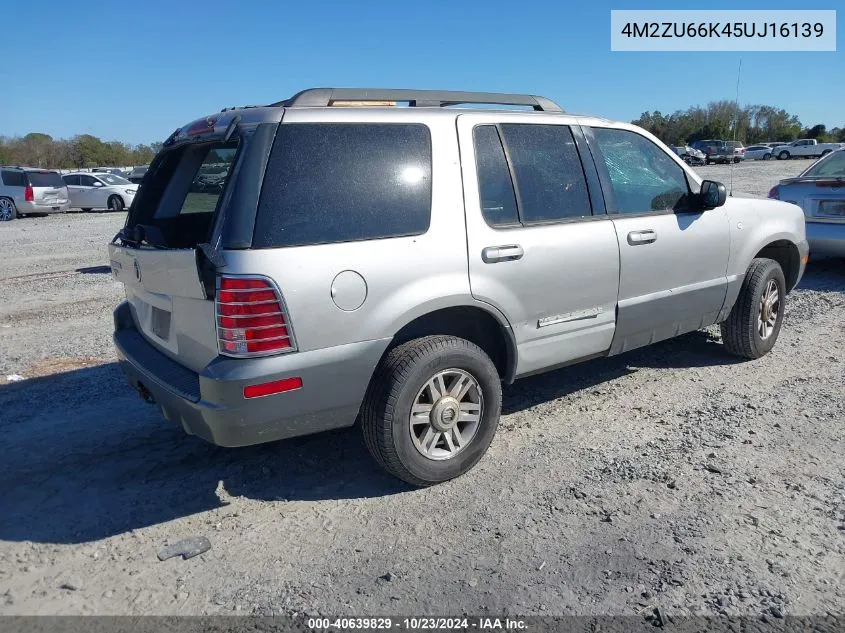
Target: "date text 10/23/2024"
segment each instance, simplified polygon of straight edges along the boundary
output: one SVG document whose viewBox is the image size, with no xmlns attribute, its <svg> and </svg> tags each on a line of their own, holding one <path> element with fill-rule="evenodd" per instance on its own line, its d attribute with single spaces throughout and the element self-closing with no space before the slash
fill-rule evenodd
<svg viewBox="0 0 845 633">
<path fill-rule="evenodd" d="M 339 617 L 335 618 L 325 617 L 309 618 L 306 623 L 307 627 L 315 632 L 333 630 L 349 631 L 354 630 L 387 630 L 396 629 L 406 631 L 430 631 L 434 630 L 467 631 L 471 630 L 488 631 L 526 631 L 528 626 L 525 620 L 517 618 L 475 617 L 427 617 L 422 616 L 397 618 L 383 617 Z"/>
</svg>

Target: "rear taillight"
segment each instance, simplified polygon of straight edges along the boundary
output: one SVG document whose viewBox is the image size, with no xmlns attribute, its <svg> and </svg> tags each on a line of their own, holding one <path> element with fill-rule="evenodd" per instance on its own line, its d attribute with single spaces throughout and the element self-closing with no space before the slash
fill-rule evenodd
<svg viewBox="0 0 845 633">
<path fill-rule="evenodd" d="M 236 357 L 261 356 L 296 350 L 292 332 L 280 292 L 269 279 L 261 277 L 229 276 L 221 275 L 218 279 L 215 301 L 219 350 L 221 354 Z"/>
<path fill-rule="evenodd" d="M 768 198 L 775 199 L 779 199 L 779 192 L 777 184 L 776 186 L 772 187 L 768 194 Z"/>
<path fill-rule="evenodd" d="M 33 202 L 34 200 L 34 193 L 33 189 L 31 185 L 27 185 L 25 189 L 25 201 L 28 202 Z"/>
</svg>

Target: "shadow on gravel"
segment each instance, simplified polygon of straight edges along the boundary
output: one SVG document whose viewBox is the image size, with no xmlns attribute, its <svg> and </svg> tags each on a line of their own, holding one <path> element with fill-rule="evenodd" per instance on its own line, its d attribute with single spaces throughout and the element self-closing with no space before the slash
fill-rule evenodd
<svg viewBox="0 0 845 633">
<path fill-rule="evenodd" d="M 220 484 L 225 491 L 220 495 L 271 501 L 377 497 L 409 490 L 407 486 L 380 470 L 367 452 L 358 429 L 353 428 L 254 447 L 231 449 L 217 448 L 167 423 L 153 406 L 147 405 L 126 384 L 116 362 L 0 386 L 0 540 L 58 543 L 77 543 L 95 540 L 225 506 L 216 492 Z"/>
<path fill-rule="evenodd" d="M 215 447 L 165 422 L 155 407 L 146 404 L 127 386 L 116 362 L 0 386 L 0 443 L 0 540 L 71 543 L 91 541 L 221 507 L 229 496 L 269 501 L 287 501 L 377 497 L 405 492 L 411 488 L 383 472 L 367 453 L 357 427 L 248 448 L 228 449 Z M 671 368 L 726 364 L 734 361 L 705 332 L 698 332 L 617 357 L 601 359 L 520 381 L 505 389 L 504 413 L 512 413 L 583 389 L 595 387 L 643 367 Z"/>
<path fill-rule="evenodd" d="M 76 269 L 76 273 L 87 274 L 111 274 L 112 271 L 110 266 L 106 265 L 102 265 L 100 266 L 83 267 Z"/>
<path fill-rule="evenodd" d="M 600 388 L 602 384 L 634 372 L 639 368 L 678 369 L 697 367 L 730 365 L 743 361 L 726 353 L 719 339 L 704 331 L 696 331 L 688 334 L 616 356 L 596 359 L 518 381 L 503 392 L 503 413 L 514 413 L 547 401 L 557 399 L 587 388 Z"/>
<path fill-rule="evenodd" d="M 812 290 L 817 291 L 845 291 L 845 259 L 841 258 L 813 258 L 811 262 L 808 264 L 803 277 L 798 286 L 798 289 Z"/>
</svg>

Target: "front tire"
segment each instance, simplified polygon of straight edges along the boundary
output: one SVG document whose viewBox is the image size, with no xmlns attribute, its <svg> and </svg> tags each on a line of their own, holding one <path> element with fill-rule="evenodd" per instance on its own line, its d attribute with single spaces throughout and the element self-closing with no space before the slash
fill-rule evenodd
<svg viewBox="0 0 845 633">
<path fill-rule="evenodd" d="M 485 454 L 497 429 L 501 408 L 501 383 L 495 365 L 481 348 L 467 340 L 451 336 L 435 335 L 409 341 L 390 350 L 375 372 L 362 407 L 361 420 L 366 446 L 377 462 L 388 472 L 414 486 L 430 486 L 459 476 L 470 470 Z"/>
<path fill-rule="evenodd" d="M 114 195 L 108 199 L 108 209 L 111 211 L 122 211 L 125 207 L 123 200 L 120 196 Z"/>
<path fill-rule="evenodd" d="M 720 326 L 723 343 L 729 353 L 748 359 L 756 359 L 765 355 L 773 348 L 782 325 L 785 307 L 786 287 L 784 274 L 779 264 L 774 260 L 763 258 L 755 258 L 751 263 L 745 276 L 739 296 L 728 317 Z"/>
<path fill-rule="evenodd" d="M 789 152 L 784 150 L 780 152 L 777 156 L 778 160 L 787 160 L 791 157 Z"/>
<path fill-rule="evenodd" d="M 14 220 L 17 216 L 17 210 L 13 200 L 6 198 L 0 198 L 0 222 L 9 221 Z"/>
</svg>

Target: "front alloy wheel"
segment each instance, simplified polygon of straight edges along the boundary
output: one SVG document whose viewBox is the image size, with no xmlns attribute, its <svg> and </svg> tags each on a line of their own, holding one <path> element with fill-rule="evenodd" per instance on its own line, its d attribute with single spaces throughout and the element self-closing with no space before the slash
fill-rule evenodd
<svg viewBox="0 0 845 633">
<path fill-rule="evenodd" d="M 765 288 L 761 296 L 758 320 L 758 332 L 762 340 L 766 340 L 771 337 L 778 319 L 780 307 L 780 297 L 777 285 L 775 279 L 769 279 Z"/>
<path fill-rule="evenodd" d="M 730 353 L 748 359 L 757 359 L 768 353 L 774 346 L 783 323 L 786 288 L 785 278 L 780 265 L 776 261 L 766 258 L 755 258 L 747 270 L 739 295 L 727 319 L 720 324 L 723 343 Z"/>
</svg>

